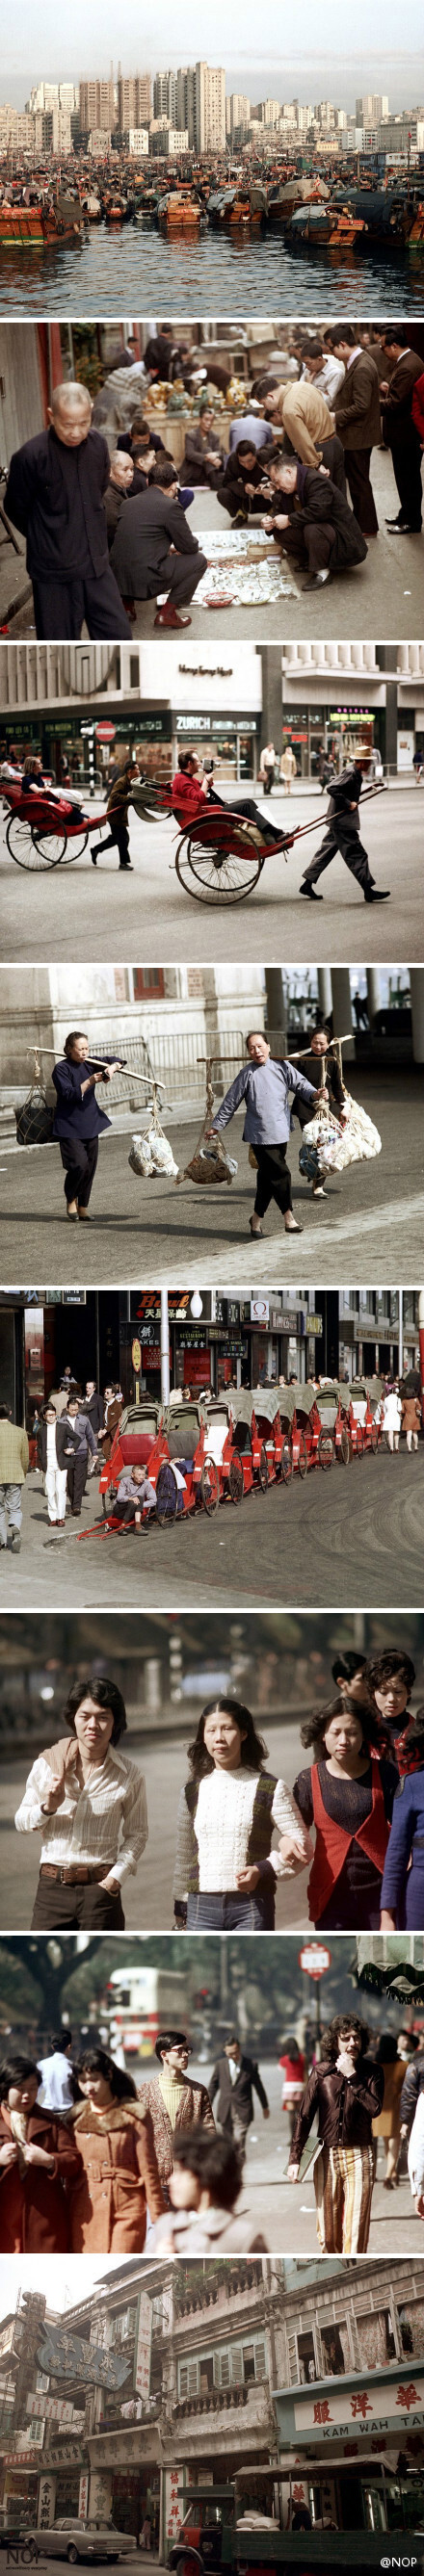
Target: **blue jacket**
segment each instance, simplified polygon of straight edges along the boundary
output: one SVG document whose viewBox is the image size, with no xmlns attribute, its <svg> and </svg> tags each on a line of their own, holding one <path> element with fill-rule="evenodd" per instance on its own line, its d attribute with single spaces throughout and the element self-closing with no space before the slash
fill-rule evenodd
<svg viewBox="0 0 424 2576">
<path fill-rule="evenodd" d="M 99 1106 L 96 1089 L 89 1090 L 81 1100 L 81 1086 L 94 1067 L 91 1059 L 77 1064 L 65 1058 L 54 1067 L 52 1078 L 57 1096 L 57 1106 L 54 1117 L 53 1136 L 60 1141 L 79 1136 L 83 1141 L 93 1138 L 111 1125 L 111 1121 Z M 117 1060 L 104 1055 L 104 1063 Z"/>
<path fill-rule="evenodd" d="M 403 1908 L 406 1902 L 406 1918 L 409 1925 L 418 1930 L 424 1927 L 423 1891 L 424 1877 L 424 1769 L 402 1777 L 394 1799 L 392 1823 L 384 1870 L 381 1893 L 381 1908 L 398 1913 L 402 1925 L 403 1919 Z M 412 1854 L 412 1869 L 408 1874 L 408 1864 Z M 419 1880 L 419 1900 L 416 1892 Z"/>
<path fill-rule="evenodd" d="M 244 1140 L 265 1147 L 288 1140 L 292 1123 L 289 1104 L 289 1091 L 295 1091 L 312 1111 L 315 1101 L 315 1091 L 290 1062 L 267 1058 L 263 1065 L 255 1065 L 249 1061 L 241 1070 L 226 1095 L 217 1114 L 213 1119 L 213 1130 L 219 1130 L 231 1120 L 241 1101 L 246 1099 L 246 1112 L 243 1133 Z"/>
</svg>

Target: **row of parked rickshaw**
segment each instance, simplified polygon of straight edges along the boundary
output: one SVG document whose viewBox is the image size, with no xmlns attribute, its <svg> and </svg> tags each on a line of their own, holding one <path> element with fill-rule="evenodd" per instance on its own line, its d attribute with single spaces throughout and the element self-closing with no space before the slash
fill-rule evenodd
<svg viewBox="0 0 424 2576">
<path fill-rule="evenodd" d="M 122 1527 L 117 1500 L 120 1480 L 128 1468 L 143 1467 L 154 1490 L 156 1499 L 145 1514 L 163 1526 L 202 1507 L 210 1517 L 221 1502 L 237 1505 L 252 1491 L 264 1492 L 276 1479 L 288 1484 L 294 1472 L 302 1478 L 315 1466 L 328 1471 L 335 1460 L 345 1467 L 367 1449 L 376 1452 L 381 1438 L 382 1379 L 375 1377 L 348 1385 L 333 1381 L 317 1389 L 313 1383 L 227 1392 L 214 1399 L 205 1393 L 196 1399 L 168 1403 L 148 1399 L 125 1407 L 99 1481 L 104 1519 L 95 1526 L 100 1535 Z"/>
</svg>

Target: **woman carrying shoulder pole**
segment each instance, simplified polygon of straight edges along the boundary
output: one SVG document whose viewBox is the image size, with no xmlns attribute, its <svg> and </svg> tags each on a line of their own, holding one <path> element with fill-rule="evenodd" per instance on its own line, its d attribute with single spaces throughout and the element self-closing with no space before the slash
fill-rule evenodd
<svg viewBox="0 0 424 2576">
<path fill-rule="evenodd" d="M 110 1127 L 111 1122 L 97 1102 L 96 1091 L 98 1086 L 110 1082 L 115 1072 L 122 1069 L 122 1060 L 106 1057 L 101 1061 L 92 1059 L 88 1034 L 74 1029 L 65 1038 L 63 1059 L 54 1066 L 52 1078 L 57 1097 L 53 1134 L 59 1144 L 62 1163 L 65 1173 L 64 1187 L 67 1219 L 75 1222 L 88 1219 L 90 1198 L 97 1165 L 99 1135 Z"/>
</svg>

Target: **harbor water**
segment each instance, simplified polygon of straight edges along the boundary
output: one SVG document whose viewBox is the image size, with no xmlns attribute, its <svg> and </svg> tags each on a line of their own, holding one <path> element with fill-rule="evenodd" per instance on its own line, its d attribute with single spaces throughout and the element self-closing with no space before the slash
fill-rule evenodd
<svg viewBox="0 0 424 2576">
<path fill-rule="evenodd" d="M 203 228 L 196 239 L 163 236 L 148 222 L 142 226 L 128 225 L 113 233 L 103 225 L 48 249 L 2 250 L 0 254 L 0 314 L 89 317 L 154 314 L 169 308 L 188 320 L 211 314 L 232 320 L 246 314 L 313 317 L 324 314 L 329 319 L 341 311 L 348 317 L 422 316 L 424 309 L 424 252 L 327 252 L 291 250 L 278 234 L 229 237 Z"/>
</svg>

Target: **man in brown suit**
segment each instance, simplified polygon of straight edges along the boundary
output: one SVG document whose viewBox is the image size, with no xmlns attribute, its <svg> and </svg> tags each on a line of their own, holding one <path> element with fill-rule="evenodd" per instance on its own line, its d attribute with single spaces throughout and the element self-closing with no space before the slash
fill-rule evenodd
<svg viewBox="0 0 424 2576">
<path fill-rule="evenodd" d="M 334 407 L 335 427 L 343 443 L 346 473 L 353 509 L 363 534 L 367 537 L 375 537 L 378 532 L 378 521 L 370 478 L 371 449 L 381 441 L 381 421 L 378 371 L 371 351 L 362 349 L 351 326 L 343 325 L 333 336 L 333 346 L 336 357 L 343 360 L 345 369 L 344 379 L 335 396 Z"/>
<path fill-rule="evenodd" d="M 385 522 L 395 535 L 421 533 L 422 517 L 421 445 L 419 434 L 412 417 L 412 400 L 414 385 L 422 371 L 422 359 L 408 344 L 406 332 L 395 326 L 382 333 L 382 345 L 391 370 L 390 379 L 382 383 L 380 388 L 383 410 L 383 434 L 386 445 L 390 448 L 400 504 L 397 516 Z"/>
<path fill-rule="evenodd" d="M 215 2123 L 208 2091 L 203 2085 L 187 2080 L 187 2065 L 192 2052 L 185 2033 L 169 2028 L 158 2035 L 155 2050 L 160 2070 L 158 2077 L 150 2080 L 140 2088 L 140 2100 L 144 2114 L 149 2113 L 153 2129 L 157 2162 L 162 2186 L 166 2187 L 173 2168 L 173 2149 L 174 2133 L 193 2128 L 199 2121 L 214 2132 Z"/>
</svg>

